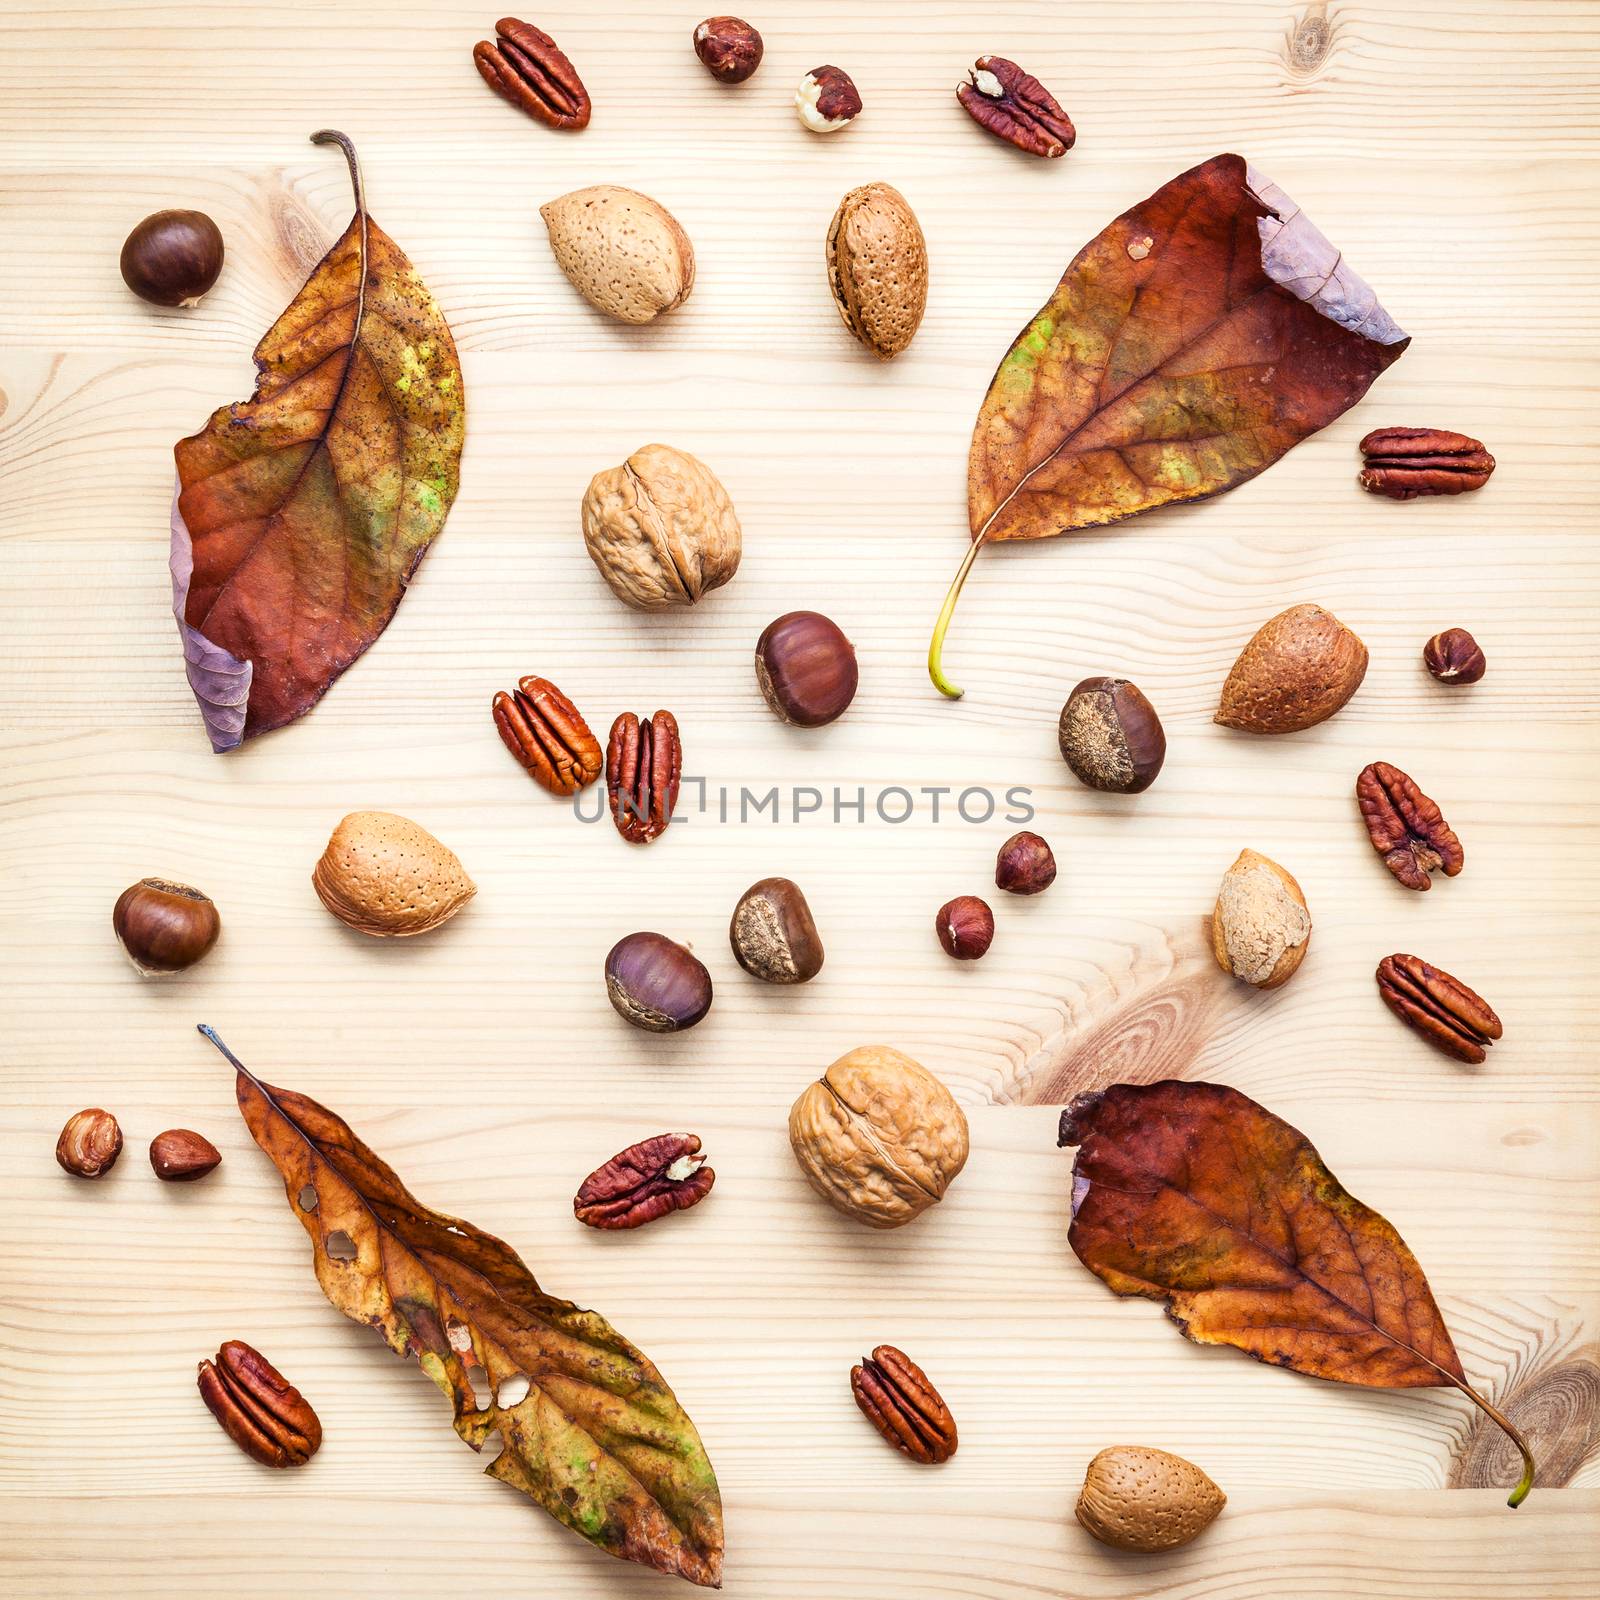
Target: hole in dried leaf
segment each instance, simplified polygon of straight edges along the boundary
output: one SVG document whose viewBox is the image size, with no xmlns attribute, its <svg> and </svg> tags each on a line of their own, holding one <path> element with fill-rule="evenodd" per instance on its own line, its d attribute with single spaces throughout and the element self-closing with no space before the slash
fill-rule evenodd
<svg viewBox="0 0 1600 1600">
<path fill-rule="evenodd" d="M 451 1349 L 459 1354 L 469 1352 L 472 1347 L 472 1335 L 469 1327 L 462 1321 L 452 1318 L 447 1321 L 447 1336 Z"/>
<path fill-rule="evenodd" d="M 318 1194 L 313 1184 L 308 1183 L 302 1187 L 297 1196 L 297 1203 L 303 1211 L 311 1212 L 316 1210 L 319 1202 Z"/>
<path fill-rule="evenodd" d="M 345 1230 L 336 1230 L 328 1235 L 325 1248 L 329 1257 L 334 1260 L 344 1262 L 353 1261 L 357 1255 L 357 1249 L 350 1235 Z"/>
<path fill-rule="evenodd" d="M 472 1390 L 474 1409 L 480 1411 L 489 1409 L 493 1402 L 486 1369 L 474 1362 L 467 1365 L 465 1372 L 465 1378 Z"/>
<path fill-rule="evenodd" d="M 528 1395 L 530 1388 L 529 1378 L 518 1372 L 502 1380 L 496 1391 L 495 1402 L 500 1408 L 510 1408 L 520 1403 Z"/>
</svg>

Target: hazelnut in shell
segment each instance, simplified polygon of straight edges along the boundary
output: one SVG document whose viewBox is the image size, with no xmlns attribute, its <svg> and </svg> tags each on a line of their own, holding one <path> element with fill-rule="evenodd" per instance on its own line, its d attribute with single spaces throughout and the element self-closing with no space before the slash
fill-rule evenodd
<svg viewBox="0 0 1600 1600">
<path fill-rule="evenodd" d="M 387 812 L 367 811 L 348 814 L 336 827 L 312 874 L 313 887 L 327 910 L 352 929 L 378 938 L 409 937 L 431 931 L 457 914 L 478 891 L 455 854 L 433 835 L 412 820 Z"/>
<path fill-rule="evenodd" d="M 827 134 L 839 131 L 848 126 L 862 110 L 862 99 L 850 75 L 836 66 L 824 65 L 811 70 L 801 81 L 795 96 L 796 112 L 803 125 L 812 132 Z"/>
<path fill-rule="evenodd" d="M 113 930 L 134 967 L 144 976 L 161 977 L 184 971 L 204 958 L 216 944 L 221 928 L 220 916 L 212 899 L 191 886 L 163 879 L 145 877 L 122 892 L 113 909 Z"/>
<path fill-rule="evenodd" d="M 613 592 L 632 609 L 649 612 L 688 607 L 732 579 L 738 568 L 743 547 L 740 524 L 728 494 L 709 467 L 690 454 L 662 444 L 646 444 L 619 466 L 594 475 L 580 505 L 587 552 Z"/>
<path fill-rule="evenodd" d="M 964 1166 L 969 1152 L 968 1124 L 962 1110 L 943 1083 L 909 1056 L 887 1046 L 866 1046 L 843 1055 L 797 1098 L 789 1115 L 789 1136 L 796 1159 L 814 1189 L 836 1208 L 867 1226 L 884 1229 L 901 1227 L 940 1201 Z"/>
<path fill-rule="evenodd" d="M 1024 896 L 1040 894 L 1053 883 L 1057 875 L 1057 866 L 1051 847 L 1043 837 L 1030 831 L 1022 831 L 1014 835 L 1003 844 L 997 854 L 995 876 L 996 887 L 1006 892 Z"/>
<path fill-rule="evenodd" d="M 1486 656 L 1471 633 L 1465 629 L 1454 627 L 1430 637 L 1423 650 L 1423 661 L 1431 676 L 1440 683 L 1452 686 L 1469 686 L 1480 681 L 1486 673 Z"/>
<path fill-rule="evenodd" d="M 696 55 L 712 77 L 724 84 L 742 84 L 753 75 L 761 63 L 764 47 L 760 33 L 748 22 L 736 16 L 720 15 L 705 19 L 697 25 L 692 36 Z"/>
<path fill-rule="evenodd" d="M 979 959 L 987 953 L 993 940 L 995 925 L 991 908 L 979 897 L 967 895 L 956 897 L 941 907 L 936 917 L 936 933 L 946 954 L 957 960 L 966 961 Z"/>
</svg>

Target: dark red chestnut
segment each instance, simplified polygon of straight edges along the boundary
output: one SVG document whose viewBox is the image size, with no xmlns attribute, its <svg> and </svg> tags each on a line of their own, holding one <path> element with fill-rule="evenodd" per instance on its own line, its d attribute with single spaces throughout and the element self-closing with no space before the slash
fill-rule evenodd
<svg viewBox="0 0 1600 1600">
<path fill-rule="evenodd" d="M 1053 883 L 1057 874 L 1056 862 L 1049 844 L 1036 833 L 1024 831 L 1014 835 L 1002 845 L 997 855 L 995 875 L 996 886 L 1007 892 L 1020 895 L 1039 894 Z"/>
<path fill-rule="evenodd" d="M 994 935 L 994 919 L 990 907 L 980 898 L 968 895 L 948 901 L 936 916 L 936 930 L 941 944 L 947 954 L 958 960 L 975 960 L 985 955 L 989 949 Z"/>
<path fill-rule="evenodd" d="M 628 935 L 611 948 L 605 962 L 606 991 L 614 1008 L 628 1023 L 649 1032 L 671 1033 L 692 1027 L 706 1016 L 712 1001 L 712 982 L 707 968 L 685 947 L 656 932 L 641 932 Z"/>
<path fill-rule="evenodd" d="M 168 976 L 187 969 L 207 955 L 217 942 L 221 929 L 220 915 L 212 900 L 197 889 L 181 883 L 146 877 L 122 892 L 113 909 L 113 930 L 133 964 L 145 976 Z"/>
<path fill-rule="evenodd" d="M 820 727 L 840 717 L 852 702 L 858 686 L 858 667 L 853 646 L 836 624 L 819 613 L 798 610 L 776 618 L 761 634 L 755 654 L 756 673 L 761 692 L 774 713 L 787 723 L 804 727 Z"/>
<path fill-rule="evenodd" d="M 734 84 L 745 82 L 755 73 L 763 57 L 763 41 L 758 31 L 742 18 L 720 15 L 705 19 L 694 30 L 693 41 L 696 54 L 711 75 L 720 82 Z"/>
<path fill-rule="evenodd" d="M 1163 766 L 1166 749 L 1164 731 L 1152 704 L 1130 680 L 1103 676 L 1083 680 L 1073 689 L 1060 715 L 1058 737 L 1061 754 L 1077 778 L 1088 787 L 1105 792 L 1130 794 L 1141 792 L 1152 784 Z"/>
<path fill-rule="evenodd" d="M 193 210 L 162 210 L 147 217 L 132 230 L 121 249 L 120 266 L 124 282 L 137 295 L 152 304 L 169 307 L 194 307 L 214 284 L 223 266 L 224 246 L 221 232 L 209 216 Z"/>
</svg>

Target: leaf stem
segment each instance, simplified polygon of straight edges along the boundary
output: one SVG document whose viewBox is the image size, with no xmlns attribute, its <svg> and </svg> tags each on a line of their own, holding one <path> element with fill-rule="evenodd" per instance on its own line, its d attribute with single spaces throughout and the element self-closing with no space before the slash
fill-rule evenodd
<svg viewBox="0 0 1600 1600">
<path fill-rule="evenodd" d="M 1536 1468 L 1531 1450 L 1522 1434 L 1500 1411 L 1477 1393 L 1472 1387 L 1452 1377 L 1452 1382 L 1509 1437 L 1520 1453 L 1524 1470 L 1521 1478 L 1506 1502 L 1514 1510 L 1525 1500 L 1533 1485 Z"/>
<path fill-rule="evenodd" d="M 230 1064 L 240 1073 L 255 1082 L 254 1076 L 234 1054 L 211 1026 L 203 1023 L 197 1025 L 197 1031 L 209 1040 Z"/>
<path fill-rule="evenodd" d="M 931 680 L 941 693 L 952 699 L 960 699 L 965 692 L 946 677 L 942 668 L 942 651 L 944 640 L 952 619 L 955 607 L 970 571 L 985 539 L 980 535 L 972 541 L 945 599 L 931 639 L 928 658 L 928 668 Z"/>
<path fill-rule="evenodd" d="M 366 211 L 363 180 L 359 163 L 353 143 L 348 136 L 338 130 L 324 129 L 313 133 L 310 137 L 314 144 L 337 144 L 345 155 L 352 183 L 356 211 L 364 216 Z"/>
</svg>

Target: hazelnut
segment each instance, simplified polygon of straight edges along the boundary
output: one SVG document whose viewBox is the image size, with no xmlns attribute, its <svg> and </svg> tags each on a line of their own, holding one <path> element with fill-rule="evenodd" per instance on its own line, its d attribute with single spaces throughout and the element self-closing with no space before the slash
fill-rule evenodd
<svg viewBox="0 0 1600 1600">
<path fill-rule="evenodd" d="M 724 15 L 709 18 L 698 24 L 692 35 L 696 55 L 712 76 L 721 83 L 736 84 L 747 81 L 759 67 L 763 54 L 763 41 L 758 31 L 742 18 Z"/>
<path fill-rule="evenodd" d="M 120 255 L 120 272 L 129 289 L 147 302 L 166 307 L 194 307 L 215 282 L 223 266 L 224 244 L 220 230 L 210 217 L 199 211 L 177 209 L 160 211 L 145 218 L 128 234 Z"/>
<path fill-rule="evenodd" d="M 803 78 L 796 93 L 796 111 L 804 126 L 816 133 L 830 133 L 846 127 L 862 110 L 861 97 L 849 75 L 836 66 L 826 65 L 814 69 Z"/>
<path fill-rule="evenodd" d="M 941 945 L 947 954 L 958 960 L 976 960 L 985 955 L 989 949 L 994 935 L 994 919 L 990 907 L 980 898 L 966 894 L 951 900 L 942 907 L 936 917 L 936 930 Z"/>
<path fill-rule="evenodd" d="M 99 1108 L 89 1108 L 74 1114 L 63 1127 L 55 1149 L 56 1160 L 63 1170 L 77 1177 L 92 1179 L 100 1177 L 113 1167 L 123 1150 L 123 1139 L 117 1120 L 111 1113 Z"/>
<path fill-rule="evenodd" d="M 840 1211 L 873 1228 L 901 1227 L 940 1201 L 963 1167 L 970 1151 L 967 1119 L 945 1085 L 913 1059 L 889 1047 L 871 1046 L 856 1049 L 836 1061 L 796 1099 L 789 1116 L 789 1137 L 797 1160 L 812 1187 Z"/>
<path fill-rule="evenodd" d="M 638 932 L 621 939 L 608 953 L 604 967 L 608 995 L 615 1011 L 633 1026 L 655 1033 L 671 1033 L 692 1027 L 704 1018 L 712 1003 L 712 984 L 708 970 L 687 948 L 656 932 Z"/>
<path fill-rule="evenodd" d="M 784 722 L 803 727 L 818 727 L 836 720 L 849 707 L 857 690 L 859 675 L 854 647 L 833 621 L 816 612 L 798 611 L 779 616 L 762 633 L 756 646 L 755 667 L 758 684 L 770 708 Z"/>
<path fill-rule="evenodd" d="M 132 963 L 144 976 L 168 976 L 184 970 L 199 962 L 214 946 L 220 934 L 220 916 L 214 903 L 203 892 L 183 884 L 155 878 L 145 878 L 125 889 L 113 909 L 113 930 Z"/>
<path fill-rule="evenodd" d="M 1026 830 L 1014 835 L 1001 846 L 996 859 L 995 882 L 1000 890 L 1019 895 L 1034 895 L 1042 892 L 1054 882 L 1057 875 L 1057 865 L 1049 844 L 1038 834 Z"/>
<path fill-rule="evenodd" d="M 211 1142 L 196 1132 L 186 1129 L 172 1129 L 159 1134 L 150 1142 L 149 1155 L 152 1168 L 159 1179 L 169 1182 L 188 1182 L 204 1177 L 221 1163 L 221 1154 Z"/>
<path fill-rule="evenodd" d="M 1061 754 L 1079 781 L 1097 791 L 1126 794 L 1142 792 L 1152 784 L 1162 768 L 1166 750 L 1165 736 L 1157 712 L 1136 685 L 1125 679 L 1101 676 L 1083 680 L 1073 689 L 1060 715 L 1058 737 Z"/>
<path fill-rule="evenodd" d="M 1245 849 L 1225 874 L 1218 893 L 1211 924 L 1212 950 L 1221 969 L 1258 989 L 1273 989 L 1287 982 L 1301 964 L 1307 949 L 1312 926 L 1304 895 L 1295 879 L 1280 865 L 1253 850 Z"/>
<path fill-rule="evenodd" d="M 814 978 L 824 965 L 824 949 L 806 899 L 797 885 L 784 877 L 763 879 L 746 891 L 737 904 L 730 923 L 730 941 L 736 958 L 745 971 L 767 983 L 800 984 Z"/>
<path fill-rule="evenodd" d="M 634 452 L 622 465 L 595 474 L 582 500 L 581 514 L 585 543 L 592 561 L 617 597 L 635 610 L 654 611 L 691 606 L 735 576 L 743 549 L 740 525 L 728 494 L 709 468 L 692 456 L 665 445 L 651 443 Z"/>
<path fill-rule="evenodd" d="M 1423 649 L 1423 661 L 1430 674 L 1442 684 L 1467 686 L 1479 682 L 1486 673 L 1486 658 L 1471 633 L 1462 628 L 1452 628 L 1431 637 Z"/>
</svg>

